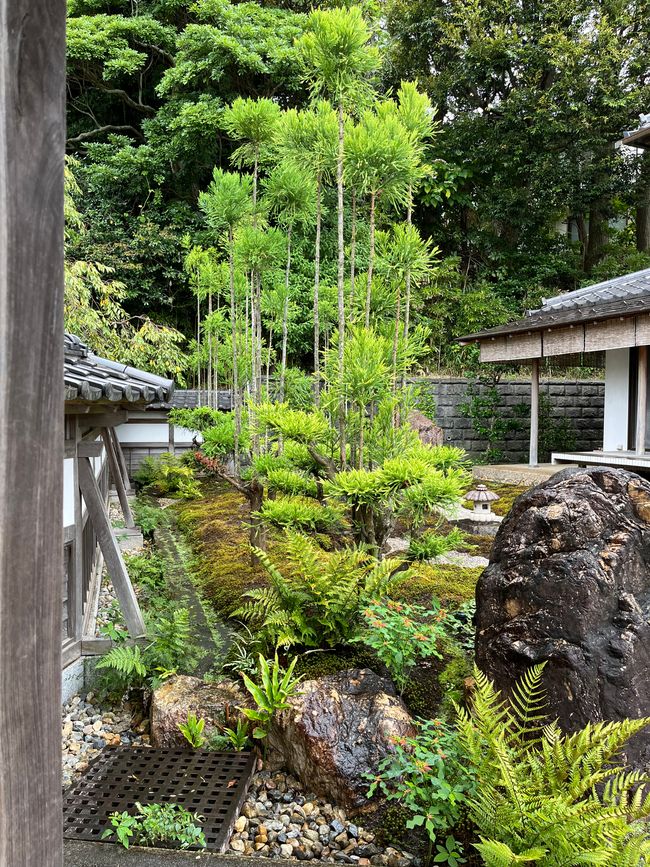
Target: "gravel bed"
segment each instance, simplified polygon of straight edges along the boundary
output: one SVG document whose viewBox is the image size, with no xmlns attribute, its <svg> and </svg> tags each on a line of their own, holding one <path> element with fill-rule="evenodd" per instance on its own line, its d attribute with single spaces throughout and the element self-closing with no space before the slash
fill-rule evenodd
<svg viewBox="0 0 650 867">
<path fill-rule="evenodd" d="M 143 721 L 134 732 L 131 727 L 131 712 L 120 708 L 105 710 L 93 704 L 94 697 L 91 692 L 85 697 L 76 694 L 62 709 L 62 745 L 63 749 L 62 764 L 63 787 L 67 789 L 87 768 L 89 763 L 105 746 L 133 745 L 133 746 L 149 745 L 148 720 Z"/>
<path fill-rule="evenodd" d="M 254 776 L 245 802 L 234 826 L 235 830 L 229 844 L 229 854 L 290 858 L 359 865 L 361 867 L 409 867 L 417 862 L 413 855 L 390 847 L 381 848 L 375 844 L 375 835 L 348 819 L 343 810 L 303 790 L 298 781 L 286 774 L 263 771 Z"/>
<path fill-rule="evenodd" d="M 453 565 L 467 568 L 482 567 L 487 567 L 489 562 L 488 558 L 476 555 L 472 555 L 464 552 L 451 551 L 434 558 L 428 562 L 437 565 Z"/>
</svg>

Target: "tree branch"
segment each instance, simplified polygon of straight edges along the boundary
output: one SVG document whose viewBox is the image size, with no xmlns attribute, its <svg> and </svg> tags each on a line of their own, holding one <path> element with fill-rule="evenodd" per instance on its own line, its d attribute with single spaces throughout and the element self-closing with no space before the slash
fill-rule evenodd
<svg viewBox="0 0 650 867">
<path fill-rule="evenodd" d="M 83 132 L 76 136 L 67 139 L 66 144 L 68 145 L 80 143 L 97 135 L 107 132 L 123 132 L 130 131 L 138 138 L 144 141 L 144 138 L 141 132 L 131 125 L 109 125 L 100 126 L 93 130 Z"/>
</svg>

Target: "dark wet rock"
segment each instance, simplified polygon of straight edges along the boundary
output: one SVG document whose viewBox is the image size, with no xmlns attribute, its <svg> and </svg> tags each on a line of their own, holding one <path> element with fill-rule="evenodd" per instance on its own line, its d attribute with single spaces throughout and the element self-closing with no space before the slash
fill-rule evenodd
<svg viewBox="0 0 650 867">
<path fill-rule="evenodd" d="M 369 783 L 365 775 L 375 773 L 379 762 L 392 748 L 391 737 L 411 737 L 414 733 L 413 723 L 402 701 L 395 694 L 392 684 L 368 669 L 353 669 L 302 683 L 300 695 L 291 699 L 292 708 L 279 715 L 271 733 L 270 744 L 282 757 L 289 770 L 303 782 L 319 794 L 349 809 L 359 809 L 368 806 L 366 795 Z"/>
<path fill-rule="evenodd" d="M 217 683 L 208 683 L 198 678 L 181 675 L 169 679 L 152 694 L 150 725 L 152 746 L 159 748 L 187 747 L 187 742 L 178 727 L 179 723 L 185 723 L 190 712 L 205 720 L 204 734 L 206 738 L 213 730 L 218 729 L 229 720 L 228 724 L 232 725 L 239 715 L 237 707 L 249 705 L 249 698 L 236 682 L 226 679 Z"/>
<path fill-rule="evenodd" d="M 564 471 L 519 497 L 497 534 L 490 562 L 477 584 L 476 657 L 479 665 L 505 692 L 531 664 L 547 661 L 544 677 L 550 718 L 557 718 L 564 729 L 571 732 L 592 721 L 650 716 L 650 483 L 625 470 L 598 468 Z M 637 766 L 650 766 L 650 729 L 630 742 L 626 759 Z"/>
</svg>

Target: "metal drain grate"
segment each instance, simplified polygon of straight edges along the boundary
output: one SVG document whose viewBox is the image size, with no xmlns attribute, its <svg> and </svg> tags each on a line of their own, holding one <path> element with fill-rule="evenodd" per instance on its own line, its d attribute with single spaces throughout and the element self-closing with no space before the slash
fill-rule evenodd
<svg viewBox="0 0 650 867">
<path fill-rule="evenodd" d="M 118 747 L 105 749 L 91 764 L 81 780 L 65 794 L 63 810 L 64 834 L 66 838 L 98 841 L 109 824 L 109 817 L 113 812 L 132 811 L 137 800 L 142 804 L 174 802 L 203 817 L 202 826 L 209 850 L 220 852 L 225 851 L 236 814 L 245 797 L 256 762 L 255 753 L 238 753 Z"/>
</svg>

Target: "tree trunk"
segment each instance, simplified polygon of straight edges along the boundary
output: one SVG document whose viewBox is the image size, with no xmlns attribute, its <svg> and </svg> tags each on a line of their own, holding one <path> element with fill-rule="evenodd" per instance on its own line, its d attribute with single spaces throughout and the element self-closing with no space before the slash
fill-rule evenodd
<svg viewBox="0 0 650 867">
<path fill-rule="evenodd" d="M 320 332 L 319 309 L 320 263 L 321 229 L 321 209 L 322 179 L 320 173 L 317 178 L 316 223 L 316 231 L 314 261 L 314 287 L 313 310 L 314 325 L 313 340 L 314 395 L 315 406 L 319 406 L 320 396 Z"/>
<path fill-rule="evenodd" d="M 287 231 L 287 257 L 285 275 L 285 296 L 283 310 L 282 335 L 281 364 L 279 388 L 279 401 L 284 402 L 286 372 L 287 350 L 288 328 L 289 300 L 290 267 L 291 263 L 291 226 L 289 225 Z"/>
<path fill-rule="evenodd" d="M 369 329 L 370 321 L 371 293 L 375 250 L 375 204 L 376 200 L 375 193 L 372 191 L 370 199 L 370 214 L 369 237 L 369 251 L 366 292 L 365 319 L 365 327 Z"/>
<path fill-rule="evenodd" d="M 233 392 L 232 396 L 234 411 L 234 466 L 235 472 L 238 476 L 240 463 L 239 446 L 241 431 L 241 407 L 239 395 L 237 331 L 234 268 L 234 240 L 232 226 L 229 230 L 229 250 L 230 304 L 233 372 L 232 377 L 232 384 Z"/>
<path fill-rule="evenodd" d="M 585 253 L 584 268 L 586 274 L 590 274 L 594 266 L 602 257 L 604 249 L 608 239 L 608 227 L 607 218 L 605 212 L 605 202 L 601 199 L 591 205 L 589 216 L 589 228 L 587 245 Z"/>
<path fill-rule="evenodd" d="M 201 397 L 201 328 L 200 305 L 200 281 L 197 281 L 197 393 L 197 400 L 199 408 L 202 404 Z"/>
<path fill-rule="evenodd" d="M 650 151 L 645 151 L 641 159 L 641 169 L 637 189 L 635 221 L 636 235 L 636 248 L 638 252 L 650 253 Z"/>
<path fill-rule="evenodd" d="M 344 284 L 345 274 L 344 229 L 344 202 L 343 179 L 344 145 L 344 113 L 343 104 L 340 102 L 338 109 L 339 132 L 338 141 L 337 172 L 337 204 L 338 252 L 337 275 L 338 305 L 338 370 L 339 380 L 342 385 L 344 373 L 345 314 Z M 342 468 L 346 467 L 345 408 L 345 397 L 341 386 L 338 423 L 339 429 L 339 436 L 340 458 Z"/>
<path fill-rule="evenodd" d="M 208 347 L 208 372 L 207 379 L 208 401 L 208 406 L 212 408 L 213 406 L 212 393 L 212 336 L 210 332 L 210 326 L 207 333 Z M 211 327 L 212 301 L 212 292 L 210 288 L 208 295 L 208 316 Z"/>
<path fill-rule="evenodd" d="M 264 523 L 260 517 L 254 513 L 259 512 L 263 504 L 264 494 L 264 488 L 260 481 L 256 479 L 252 479 L 248 486 L 248 497 L 250 512 L 250 545 L 261 550 L 266 550 L 266 535 Z M 253 565 L 257 563 L 257 559 L 253 553 L 251 553 L 251 561 Z"/>
<path fill-rule="evenodd" d="M 356 191 L 352 189 L 351 198 L 351 228 L 350 251 L 350 309 L 353 309 L 355 297 L 355 279 L 356 257 Z"/>
<path fill-rule="evenodd" d="M 396 298 L 395 321 L 392 351 L 392 387 L 393 395 L 395 395 L 397 387 L 397 363 L 400 325 L 401 321 L 401 283 L 398 282 L 396 290 Z"/>
</svg>

